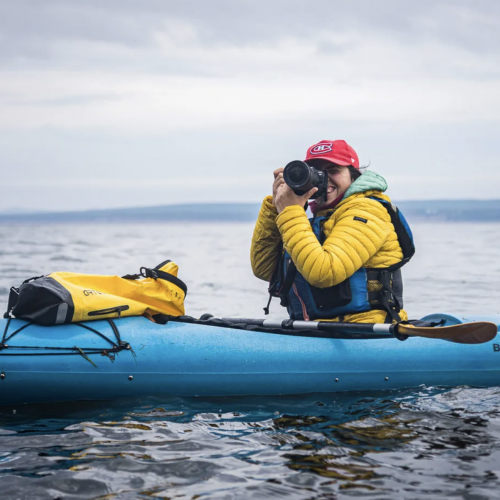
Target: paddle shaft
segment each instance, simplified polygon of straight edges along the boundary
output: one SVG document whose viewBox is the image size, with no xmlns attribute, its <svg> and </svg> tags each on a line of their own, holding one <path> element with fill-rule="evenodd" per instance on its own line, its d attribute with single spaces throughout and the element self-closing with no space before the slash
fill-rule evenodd
<svg viewBox="0 0 500 500">
<path fill-rule="evenodd" d="M 388 338 L 397 336 L 397 325 L 391 324 L 346 323 L 340 322 L 303 321 L 286 319 L 282 320 L 262 319 L 234 318 L 221 318 L 225 321 L 233 323 L 249 324 L 265 328 L 272 328 L 289 329 L 307 331 L 313 331 L 336 332 L 342 331 L 344 333 L 374 333 L 381 338 L 386 337 Z"/>
</svg>

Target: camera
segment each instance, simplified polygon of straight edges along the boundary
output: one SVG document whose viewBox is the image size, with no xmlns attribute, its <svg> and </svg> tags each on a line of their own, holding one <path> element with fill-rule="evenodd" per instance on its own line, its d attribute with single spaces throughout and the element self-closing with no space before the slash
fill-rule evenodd
<svg viewBox="0 0 500 500">
<path fill-rule="evenodd" d="M 288 163 L 284 169 L 283 177 L 286 183 L 299 196 L 304 194 L 314 187 L 318 187 L 318 191 L 310 198 L 314 199 L 322 197 L 326 202 L 328 183 L 328 177 L 326 173 L 313 167 L 302 161 L 297 160 Z"/>
</svg>

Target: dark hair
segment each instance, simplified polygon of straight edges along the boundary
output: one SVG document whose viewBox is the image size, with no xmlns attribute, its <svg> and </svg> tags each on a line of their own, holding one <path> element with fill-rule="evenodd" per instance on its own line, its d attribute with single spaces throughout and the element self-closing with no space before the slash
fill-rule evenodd
<svg viewBox="0 0 500 500">
<path fill-rule="evenodd" d="M 352 183 L 362 175 L 362 172 L 351 165 L 349 165 L 348 168 L 351 178 Z"/>
</svg>

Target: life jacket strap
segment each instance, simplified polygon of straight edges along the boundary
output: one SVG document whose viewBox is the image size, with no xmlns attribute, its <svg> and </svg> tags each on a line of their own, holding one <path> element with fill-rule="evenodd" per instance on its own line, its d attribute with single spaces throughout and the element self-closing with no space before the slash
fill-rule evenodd
<svg viewBox="0 0 500 500">
<path fill-rule="evenodd" d="M 267 306 L 264 309 L 265 315 L 269 314 L 269 307 L 273 297 L 279 297 L 281 306 L 286 307 L 288 306 L 288 295 L 294 283 L 297 272 L 297 268 L 291 260 L 283 280 L 282 278 L 283 273 L 281 270 L 281 276 L 273 281 L 274 273 L 269 289 L 269 298 Z M 283 253 L 277 264 L 277 269 L 283 269 L 283 263 L 284 255 Z"/>
<path fill-rule="evenodd" d="M 285 277 L 283 281 L 283 284 L 279 290 L 279 296 L 281 300 L 281 305 L 285 307 L 288 305 L 288 296 L 291 289 L 294 283 L 297 273 L 297 268 L 293 261 L 290 258 L 290 262 L 286 271 Z"/>
<path fill-rule="evenodd" d="M 401 321 L 399 313 L 402 309 L 402 305 L 399 300 L 393 286 L 395 283 L 396 279 L 402 280 L 401 279 L 399 268 L 395 273 L 388 269 L 369 269 L 367 273 L 368 280 L 379 284 L 380 289 L 368 292 L 368 299 L 373 309 L 379 308 L 387 311 L 393 321 Z"/>
<path fill-rule="evenodd" d="M 281 288 L 281 283 L 283 283 L 283 264 L 284 256 L 283 243 L 284 242 L 280 241 L 278 247 L 278 251 L 276 259 L 275 266 L 268 288 L 269 298 L 267 305 L 264 307 L 264 311 L 265 315 L 269 315 L 269 309 L 271 301 L 273 297 L 280 297 L 283 306 L 283 300 L 280 293 Z"/>
</svg>

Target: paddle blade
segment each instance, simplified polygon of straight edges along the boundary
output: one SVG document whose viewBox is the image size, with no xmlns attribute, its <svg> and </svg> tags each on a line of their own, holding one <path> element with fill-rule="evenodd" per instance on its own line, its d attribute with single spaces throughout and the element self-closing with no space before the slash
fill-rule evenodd
<svg viewBox="0 0 500 500">
<path fill-rule="evenodd" d="M 489 322 L 473 322 L 441 327 L 416 327 L 409 325 L 398 324 L 398 332 L 404 335 L 415 336 L 447 340 L 452 342 L 466 344 L 479 344 L 488 342 L 494 339 L 497 333 L 498 328 L 496 324 Z"/>
</svg>

